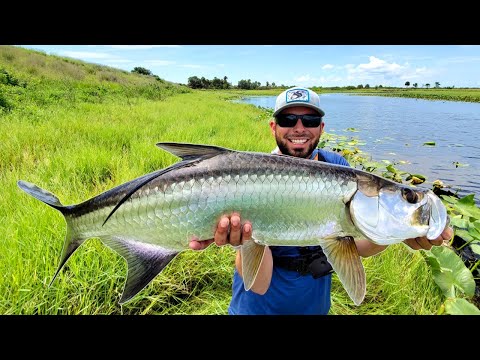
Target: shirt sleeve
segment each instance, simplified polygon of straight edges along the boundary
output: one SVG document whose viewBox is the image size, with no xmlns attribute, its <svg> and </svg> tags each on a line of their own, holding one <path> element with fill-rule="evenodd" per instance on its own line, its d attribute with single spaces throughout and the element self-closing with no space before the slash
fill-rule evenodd
<svg viewBox="0 0 480 360">
<path fill-rule="evenodd" d="M 319 150 L 327 162 L 329 163 L 347 166 L 351 167 L 350 166 L 350 165 L 346 159 L 344 157 L 337 153 L 320 149 Z"/>
</svg>

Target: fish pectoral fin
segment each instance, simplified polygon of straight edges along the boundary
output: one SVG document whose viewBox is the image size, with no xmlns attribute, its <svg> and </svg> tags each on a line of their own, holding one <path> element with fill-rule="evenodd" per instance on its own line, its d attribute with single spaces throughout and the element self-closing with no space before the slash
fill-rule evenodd
<svg viewBox="0 0 480 360">
<path fill-rule="evenodd" d="M 241 253 L 242 269 L 242 276 L 244 284 L 244 287 L 246 291 L 250 290 L 257 276 L 259 268 L 264 256 L 266 250 L 266 246 L 258 244 L 253 240 L 246 241 L 240 248 Z"/>
<path fill-rule="evenodd" d="M 122 295 L 119 303 L 122 304 L 130 300 L 140 291 L 150 283 L 156 275 L 158 275 L 179 252 L 177 251 L 166 249 L 156 245 L 145 243 L 129 238 L 116 236 L 101 239 L 104 243 L 126 259 L 128 268 L 127 271 L 127 277 Z"/>
<path fill-rule="evenodd" d="M 349 236 L 342 237 L 326 238 L 322 239 L 320 244 L 329 262 L 334 270 L 349 296 L 356 305 L 360 305 L 365 297 L 366 289 L 366 280 L 365 273 L 362 262 L 354 241 L 353 237 Z"/>
</svg>

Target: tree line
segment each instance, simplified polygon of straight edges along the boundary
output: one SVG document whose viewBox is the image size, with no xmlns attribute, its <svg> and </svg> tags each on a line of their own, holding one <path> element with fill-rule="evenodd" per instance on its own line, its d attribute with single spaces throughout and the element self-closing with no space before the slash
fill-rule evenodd
<svg viewBox="0 0 480 360">
<path fill-rule="evenodd" d="M 267 89 L 276 88 L 277 86 L 273 81 L 272 83 L 266 82 L 266 86 L 262 86 L 260 82 L 249 79 L 243 79 L 238 81 L 237 85 L 232 85 L 232 83 L 228 82 L 228 77 L 224 75 L 223 79 L 215 77 L 212 79 L 207 79 L 204 77 L 193 76 L 188 78 L 187 86 L 193 89 L 228 89 L 235 88 L 248 90 L 261 89 Z M 150 70 L 142 67 L 136 67 L 130 72 L 154 77 L 158 80 L 161 80 L 158 76 L 153 74 Z M 283 84 L 277 87 L 285 88 L 283 87 L 287 87 Z"/>
<path fill-rule="evenodd" d="M 187 86 L 193 89 L 228 89 L 235 88 L 248 90 L 263 89 L 269 89 L 278 87 L 273 81 L 272 83 L 266 82 L 266 86 L 262 86 L 260 82 L 249 79 L 243 79 L 239 81 L 236 86 L 229 82 L 228 81 L 228 76 L 224 76 L 222 80 L 214 76 L 213 80 L 207 79 L 204 77 L 193 76 L 188 78 Z M 285 87 L 283 84 L 279 87 Z"/>
<path fill-rule="evenodd" d="M 204 77 L 190 76 L 188 80 L 187 86 L 193 89 L 230 89 L 234 88 L 248 90 L 264 89 L 285 88 L 291 87 L 293 86 L 281 84 L 277 86 L 274 82 L 267 82 L 263 87 L 259 81 L 251 81 L 251 79 L 243 79 L 238 81 L 237 85 L 234 85 L 228 81 L 228 77 L 224 75 L 223 79 L 215 77 L 212 79 L 207 79 Z M 130 72 L 154 77 L 158 80 L 162 80 L 158 76 L 153 74 L 150 70 L 142 67 L 136 67 Z M 368 89 L 372 87 L 368 84 L 361 84 L 356 86 L 334 87 L 327 87 L 330 89 L 340 89 L 340 88 L 349 90 L 360 89 Z M 381 85 L 375 85 L 374 89 L 385 88 Z M 440 83 L 435 81 L 435 88 L 440 88 Z M 411 87 L 418 88 L 418 83 L 413 83 Z M 427 83 L 422 86 L 428 89 L 431 85 Z M 411 84 L 408 80 L 405 84 L 405 87 L 409 87 Z M 454 87 L 446 87 L 450 89 Z M 392 88 L 390 87 L 384 87 L 387 88 Z"/>
</svg>

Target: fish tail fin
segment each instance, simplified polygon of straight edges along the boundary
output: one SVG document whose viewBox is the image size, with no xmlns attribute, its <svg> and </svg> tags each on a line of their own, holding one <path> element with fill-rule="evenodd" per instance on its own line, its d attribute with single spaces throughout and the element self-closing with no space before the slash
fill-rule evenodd
<svg viewBox="0 0 480 360">
<path fill-rule="evenodd" d="M 102 242 L 125 258 L 127 262 L 127 277 L 122 295 L 119 303 L 123 304 L 129 301 L 139 292 L 151 282 L 155 276 L 161 272 L 180 251 L 167 249 L 153 244 L 144 243 L 125 237 L 115 236 L 101 237 Z"/>
<path fill-rule="evenodd" d="M 54 281 L 67 261 L 74 252 L 83 244 L 86 239 L 73 230 L 73 225 L 72 227 L 71 222 L 67 216 L 65 218 L 67 225 L 67 231 L 64 243 L 61 257 L 60 262 L 54 275 L 52 279 L 49 284 L 50 287 Z"/>
<path fill-rule="evenodd" d="M 54 276 L 49 285 L 51 285 L 68 259 L 75 251 L 86 239 L 76 232 L 72 224 L 70 215 L 72 212 L 75 206 L 64 206 L 60 201 L 57 196 L 46 190 L 42 189 L 36 185 L 22 180 L 18 180 L 17 184 L 23 191 L 46 204 L 59 211 L 64 215 L 67 226 L 67 230 L 66 234 L 61 258 L 60 263 Z"/>
<path fill-rule="evenodd" d="M 349 236 L 342 237 L 325 238 L 320 240 L 320 245 L 328 260 L 346 291 L 349 296 L 357 306 L 363 302 L 366 292 L 366 277 L 362 262 L 354 241 L 353 237 Z"/>
<path fill-rule="evenodd" d="M 17 186 L 28 194 L 61 212 L 65 215 L 71 212 L 72 206 L 64 206 L 60 201 L 57 196 L 48 191 L 43 189 L 32 183 L 27 182 L 20 179 L 17 183 Z"/>
</svg>

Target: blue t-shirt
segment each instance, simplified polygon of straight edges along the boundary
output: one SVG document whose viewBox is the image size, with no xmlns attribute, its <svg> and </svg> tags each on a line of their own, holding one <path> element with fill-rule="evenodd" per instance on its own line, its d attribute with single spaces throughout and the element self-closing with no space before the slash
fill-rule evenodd
<svg viewBox="0 0 480 360">
<path fill-rule="evenodd" d="M 331 274 L 314 279 L 312 275 L 302 275 L 295 271 L 291 271 L 274 265 L 270 286 L 264 295 L 257 294 L 252 291 L 245 291 L 243 281 L 235 267 L 232 288 L 232 298 L 228 310 L 229 315 L 326 315 L 329 311 L 331 304 L 330 294 L 331 286 Z M 311 159 L 315 159 L 317 152 L 321 153 L 326 162 L 341 165 L 350 166 L 346 159 L 339 154 L 321 149 L 316 149 L 312 154 Z M 273 256 L 299 256 L 298 247 L 286 246 L 270 246 Z"/>
</svg>

